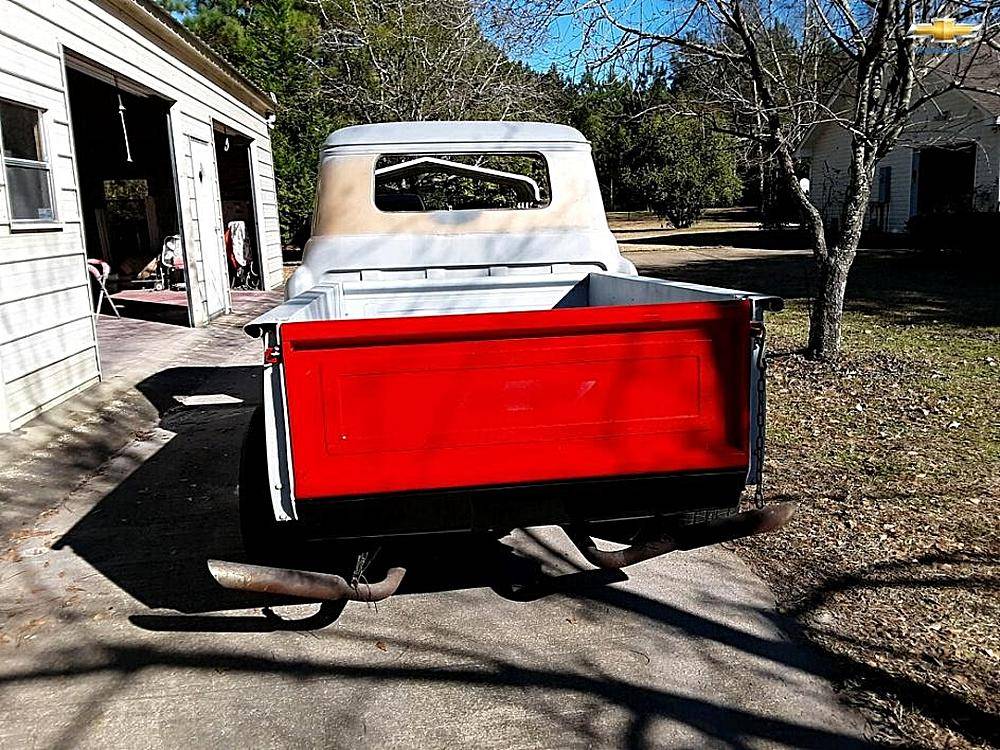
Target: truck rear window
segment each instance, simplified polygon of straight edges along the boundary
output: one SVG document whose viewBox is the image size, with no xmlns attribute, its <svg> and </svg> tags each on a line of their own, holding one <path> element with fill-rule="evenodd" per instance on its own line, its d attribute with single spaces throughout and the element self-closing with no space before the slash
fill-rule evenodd
<svg viewBox="0 0 1000 750">
<path fill-rule="evenodd" d="M 551 199 L 548 169 L 545 159 L 539 154 L 528 153 L 426 154 L 383 154 L 376 161 L 374 177 L 376 207 L 386 212 L 419 212 L 469 210 L 509 210 L 542 208 L 548 205 Z"/>
</svg>

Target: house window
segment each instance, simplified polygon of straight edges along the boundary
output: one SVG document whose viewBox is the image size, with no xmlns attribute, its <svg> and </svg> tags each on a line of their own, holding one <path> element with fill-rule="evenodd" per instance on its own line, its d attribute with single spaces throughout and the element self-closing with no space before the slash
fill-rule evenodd
<svg viewBox="0 0 1000 750">
<path fill-rule="evenodd" d="M 0 101 L 0 140 L 12 221 L 51 222 L 54 218 L 50 172 L 50 167 L 45 153 L 41 127 L 41 112 L 34 108 Z"/>
</svg>

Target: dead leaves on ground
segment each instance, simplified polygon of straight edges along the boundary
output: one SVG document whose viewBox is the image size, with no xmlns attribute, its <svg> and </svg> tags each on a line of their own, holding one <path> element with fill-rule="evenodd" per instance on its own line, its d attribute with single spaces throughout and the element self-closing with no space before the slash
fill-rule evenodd
<svg viewBox="0 0 1000 750">
<path fill-rule="evenodd" d="M 841 362 L 831 365 L 813 363 L 794 353 L 772 358 L 769 376 L 769 447 L 767 473 L 769 497 L 798 500 L 801 511 L 787 530 L 741 543 L 738 549 L 774 588 L 781 607 L 801 621 L 805 634 L 842 663 L 847 696 L 867 712 L 877 740 L 927 747 L 984 747 L 996 740 L 1000 717 L 1000 465 L 997 424 L 1000 402 L 991 355 L 954 354 L 945 343 L 922 348 L 900 338 L 900 329 L 865 319 L 861 325 L 872 346 L 856 345 Z M 800 337 L 802 320 L 793 318 L 774 338 L 774 351 Z M 982 346 L 989 350 L 994 342 L 987 336 Z M 952 334 L 968 349 L 959 330 Z"/>
</svg>

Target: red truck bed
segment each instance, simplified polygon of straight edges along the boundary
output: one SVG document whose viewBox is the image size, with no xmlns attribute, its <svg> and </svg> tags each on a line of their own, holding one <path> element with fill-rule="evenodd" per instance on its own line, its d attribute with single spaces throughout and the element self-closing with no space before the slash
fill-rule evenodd
<svg viewBox="0 0 1000 750">
<path fill-rule="evenodd" d="M 301 500 L 454 488 L 515 485 L 548 481 L 747 469 L 749 422 L 750 304 L 749 300 L 573 308 L 520 312 L 285 323 L 280 330 L 295 496 Z"/>
</svg>

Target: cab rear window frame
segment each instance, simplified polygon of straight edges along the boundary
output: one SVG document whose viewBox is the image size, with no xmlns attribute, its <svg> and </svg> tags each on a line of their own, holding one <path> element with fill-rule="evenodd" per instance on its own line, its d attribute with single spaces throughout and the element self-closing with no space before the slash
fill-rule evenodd
<svg viewBox="0 0 1000 750">
<path fill-rule="evenodd" d="M 548 209 L 553 202 L 551 173 L 549 162 L 544 154 L 534 150 L 518 151 L 496 150 L 454 151 L 428 149 L 419 151 L 388 151 L 378 153 L 373 162 L 371 173 L 371 183 L 370 200 L 373 206 L 378 212 L 391 215 L 396 214 L 418 215 L 429 214 L 453 214 L 469 212 L 504 212 L 539 211 Z M 446 208 L 389 210 L 378 206 L 377 179 L 380 162 L 386 157 L 391 158 L 406 157 L 406 161 L 427 157 L 448 160 L 458 157 L 527 157 L 538 161 L 544 169 L 546 198 L 544 202 L 534 206 L 516 207 L 462 208 L 450 209 Z"/>
</svg>

